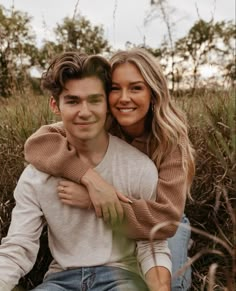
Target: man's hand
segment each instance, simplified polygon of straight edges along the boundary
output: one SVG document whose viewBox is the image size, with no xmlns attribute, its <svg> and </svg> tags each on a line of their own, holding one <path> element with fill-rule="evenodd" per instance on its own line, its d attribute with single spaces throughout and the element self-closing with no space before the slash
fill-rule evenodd
<svg viewBox="0 0 236 291">
<path fill-rule="evenodd" d="M 58 195 L 62 202 L 65 204 L 72 206 L 76 206 L 83 209 L 89 209 L 92 207 L 92 203 L 86 187 L 82 185 L 81 185 L 67 180 L 63 180 L 59 182 L 57 190 L 58 190 Z"/>
<path fill-rule="evenodd" d="M 82 184 L 85 185 L 88 190 L 92 203 L 96 213 L 97 217 L 103 217 L 104 221 L 112 224 L 110 225 L 115 225 L 123 220 L 124 214 L 123 209 L 119 200 L 119 199 L 124 202 L 133 203 L 129 199 L 122 194 L 116 191 L 114 187 L 101 178 L 99 174 L 93 169 L 89 169 L 82 178 L 81 181 Z"/>
</svg>

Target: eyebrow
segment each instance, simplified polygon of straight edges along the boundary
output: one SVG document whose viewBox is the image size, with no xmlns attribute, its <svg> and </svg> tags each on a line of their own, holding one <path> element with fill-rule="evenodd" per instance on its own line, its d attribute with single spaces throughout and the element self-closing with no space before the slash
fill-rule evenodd
<svg viewBox="0 0 236 291">
<path fill-rule="evenodd" d="M 146 85 L 147 84 L 143 81 L 141 80 L 139 81 L 129 82 L 130 85 L 134 85 L 142 83 L 142 84 Z M 112 84 L 114 84 L 118 85 L 120 84 L 116 82 L 112 82 Z"/>
<path fill-rule="evenodd" d="M 102 97 L 105 97 L 103 93 L 97 93 L 93 94 L 90 94 L 86 96 L 86 99 L 94 99 Z M 67 94 L 69 95 L 65 95 L 64 98 L 66 100 L 70 99 L 71 100 L 77 100 L 82 98 L 78 95 L 73 95 Z"/>
<path fill-rule="evenodd" d="M 65 94 L 64 99 L 77 99 L 81 97 L 74 95 L 73 95 L 66 95 Z"/>
</svg>

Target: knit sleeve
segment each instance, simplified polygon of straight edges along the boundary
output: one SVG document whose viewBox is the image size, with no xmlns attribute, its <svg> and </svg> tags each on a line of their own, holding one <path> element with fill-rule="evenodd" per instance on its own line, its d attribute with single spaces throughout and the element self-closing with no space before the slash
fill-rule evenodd
<svg viewBox="0 0 236 291">
<path fill-rule="evenodd" d="M 156 224 L 172 220 L 179 221 L 183 214 L 186 199 L 187 189 L 187 179 L 182 164 L 180 148 L 178 148 L 162 162 L 159 168 L 159 177 L 157 187 L 157 197 L 155 202 L 141 199 L 139 200 L 133 200 L 132 205 L 124 203 L 122 203 L 126 217 L 126 222 L 121 231 L 125 233 L 129 238 L 136 239 L 149 239 L 150 231 Z M 177 226 L 171 224 L 160 229 L 155 235 L 155 239 L 165 239 L 174 235 L 176 231 Z"/>
<path fill-rule="evenodd" d="M 122 230 L 129 238 L 136 239 L 149 239 L 150 229 L 158 223 L 165 222 L 171 220 L 179 221 L 183 213 L 186 199 L 187 185 L 187 179 L 183 169 L 180 149 L 176 147 L 176 150 L 165 159 L 161 164 L 158 170 L 159 176 L 157 187 L 157 197 L 155 202 L 142 199 L 133 200 L 133 204 L 122 203 L 126 218 L 126 222 Z M 65 136 L 65 132 L 61 123 L 43 126 L 26 141 L 25 148 L 25 157 L 27 161 L 32 164 L 38 169 L 51 175 L 64 177 L 75 182 L 79 182 L 81 178 L 89 168 L 89 166 L 81 162 L 77 156 L 75 149 L 69 146 Z M 174 235 L 178 226 L 169 225 L 157 231 L 155 239 L 165 239 Z"/>
<path fill-rule="evenodd" d="M 12 290 L 13 287 L 18 284 L 19 279 L 27 274 L 32 268 L 36 260 L 39 247 L 39 240 L 44 224 L 43 213 L 37 197 L 37 190 L 40 184 L 39 179 L 35 174 L 33 167 L 27 167 L 23 172 L 18 182 L 14 192 L 15 206 L 12 211 L 10 228 L 9 227 L 7 236 L 2 239 L 0 247 L 0 282 L 6 283 L 3 290 Z"/>
<path fill-rule="evenodd" d="M 29 137 L 25 144 L 24 150 L 25 156 L 26 161 L 34 166 L 41 171 L 42 171 L 54 176 L 61 176 L 76 182 L 79 182 L 81 178 L 89 168 L 89 165 L 83 163 L 78 157 L 75 150 L 67 141 L 65 131 L 61 122 L 49 125 L 45 125 L 38 129 L 33 135 Z"/>
</svg>

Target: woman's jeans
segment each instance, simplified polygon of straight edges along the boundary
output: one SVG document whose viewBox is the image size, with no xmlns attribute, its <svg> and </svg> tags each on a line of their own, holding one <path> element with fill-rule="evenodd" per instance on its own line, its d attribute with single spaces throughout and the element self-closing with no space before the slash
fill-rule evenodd
<svg viewBox="0 0 236 291">
<path fill-rule="evenodd" d="M 97 267 L 86 267 L 54 273 L 46 277 L 43 283 L 36 287 L 34 291 L 98 291 L 148 291 L 146 284 L 140 276 L 132 272 L 119 268 L 115 267 L 103 266 Z"/>
<path fill-rule="evenodd" d="M 177 230 L 176 234 L 168 240 L 168 244 L 172 255 L 172 274 L 173 274 L 181 268 L 188 260 L 188 249 L 190 238 L 191 232 L 190 228 L 188 229 L 185 228 L 180 225 Z M 172 278 L 172 286 L 171 290 L 173 291 L 184 290 L 188 290 L 191 286 L 191 267 L 189 267 L 185 272 L 176 278 Z M 183 215 L 181 223 L 182 223 L 186 225 L 190 225 L 188 218 L 184 215 Z"/>
</svg>

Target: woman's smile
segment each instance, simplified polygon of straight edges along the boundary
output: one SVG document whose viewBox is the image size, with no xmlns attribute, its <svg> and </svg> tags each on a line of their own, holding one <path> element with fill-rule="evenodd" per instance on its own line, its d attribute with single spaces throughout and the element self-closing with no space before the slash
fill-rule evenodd
<svg viewBox="0 0 236 291">
<path fill-rule="evenodd" d="M 138 69 L 134 64 L 130 63 L 124 63 L 115 68 L 112 74 L 112 87 L 111 92 L 109 96 L 109 103 L 111 111 L 113 115 L 120 125 L 125 132 L 132 137 L 140 135 L 144 132 L 145 125 L 145 121 L 150 107 L 151 99 L 151 90 Z"/>
</svg>

